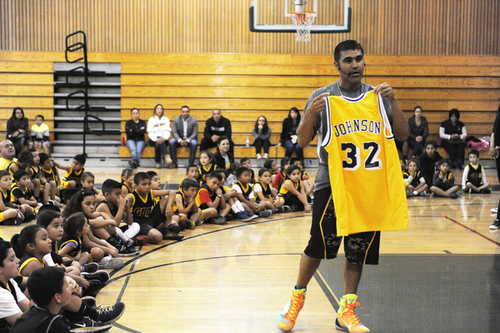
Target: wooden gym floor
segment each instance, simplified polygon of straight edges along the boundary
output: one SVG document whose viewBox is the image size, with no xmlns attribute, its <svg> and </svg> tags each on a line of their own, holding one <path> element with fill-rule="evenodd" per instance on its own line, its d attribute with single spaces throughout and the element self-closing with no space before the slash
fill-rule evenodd
<svg viewBox="0 0 500 333">
<path fill-rule="evenodd" d="M 278 332 L 275 319 L 288 300 L 297 275 L 300 256 L 308 240 L 311 215 L 299 212 L 275 215 L 267 219 L 257 219 L 250 223 L 230 222 L 226 226 L 205 225 L 184 232 L 185 238 L 182 242 L 163 241 L 160 245 L 143 245 L 141 255 L 127 259 L 125 267 L 111 272 L 112 279 L 100 292 L 97 298 L 99 304 L 108 305 L 120 300 L 126 303 L 126 312 L 109 332 Z M 380 265 L 365 267 L 358 294 L 361 305 L 356 310 L 362 322 L 374 332 L 498 332 L 500 325 L 498 310 L 500 306 L 500 234 L 487 229 L 495 217 L 489 210 L 497 206 L 500 195 L 494 192 L 488 195 L 461 194 L 460 199 L 428 198 L 408 198 L 410 226 L 408 231 L 382 233 Z M 337 259 L 323 262 L 308 288 L 306 303 L 298 318 L 294 332 L 335 332 L 335 314 L 342 291 L 342 276 L 343 254 Z M 175 186 L 185 177 L 182 168 L 175 171 L 161 169 L 159 173 L 163 181 Z M 119 179 L 120 170 L 105 168 L 92 168 L 98 184 L 108 178 Z M 0 236 L 8 239 L 21 228 L 15 227 L 0 227 Z M 495 169 L 486 171 L 490 182 L 498 184 Z M 307 171 L 314 177 L 314 170 Z"/>
</svg>

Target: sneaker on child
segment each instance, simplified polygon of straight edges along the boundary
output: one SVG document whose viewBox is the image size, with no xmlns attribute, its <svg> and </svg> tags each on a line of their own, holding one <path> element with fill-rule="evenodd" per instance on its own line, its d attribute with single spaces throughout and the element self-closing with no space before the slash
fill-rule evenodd
<svg viewBox="0 0 500 333">
<path fill-rule="evenodd" d="M 122 302 L 118 302 L 114 305 L 105 307 L 99 306 L 98 306 L 96 310 L 98 315 L 98 321 L 105 323 L 111 323 L 117 321 L 123 314 L 125 310 L 125 304 Z"/>
<path fill-rule="evenodd" d="M 83 319 L 78 322 L 72 323 L 70 327 L 70 332 L 75 333 L 85 333 L 89 332 L 96 333 L 105 332 L 109 330 L 112 326 L 111 324 L 107 323 L 103 323 L 98 321 L 94 321 L 88 317 L 84 317 Z"/>
</svg>

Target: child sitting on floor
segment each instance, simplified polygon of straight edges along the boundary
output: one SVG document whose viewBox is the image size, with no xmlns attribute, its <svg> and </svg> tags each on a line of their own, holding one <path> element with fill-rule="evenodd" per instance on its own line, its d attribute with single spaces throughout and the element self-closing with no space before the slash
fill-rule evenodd
<svg viewBox="0 0 500 333">
<path fill-rule="evenodd" d="M 459 186 L 454 184 L 455 179 L 453 173 L 449 171 L 450 167 L 450 161 L 447 159 L 442 159 L 438 165 L 439 170 L 434 174 L 433 181 L 433 185 L 430 189 L 434 196 L 443 197 L 447 197 L 455 199 L 458 198 L 458 194 Z"/>
<path fill-rule="evenodd" d="M 408 163 L 408 171 L 404 171 L 403 177 L 408 184 L 407 189 L 410 196 L 415 196 L 420 195 L 425 196 L 427 191 L 428 187 L 425 181 L 425 178 L 421 176 L 421 172 L 418 169 L 418 162 L 415 158 L 411 158 Z"/>
<path fill-rule="evenodd" d="M 486 175 L 484 169 L 482 165 L 478 163 L 479 159 L 479 151 L 475 149 L 471 149 L 469 153 L 469 164 L 465 168 L 463 172 L 462 183 L 462 189 L 467 193 L 482 193 L 487 194 L 491 193 L 491 189 L 489 187 L 489 183 L 486 179 Z"/>
</svg>

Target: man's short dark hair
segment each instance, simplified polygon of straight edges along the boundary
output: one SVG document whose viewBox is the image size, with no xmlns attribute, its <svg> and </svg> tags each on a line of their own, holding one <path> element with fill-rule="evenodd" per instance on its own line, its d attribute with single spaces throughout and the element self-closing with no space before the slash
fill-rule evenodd
<svg viewBox="0 0 500 333">
<path fill-rule="evenodd" d="M 86 156 L 82 154 L 78 154 L 76 155 L 75 155 L 73 159 L 80 163 L 80 164 L 85 165 L 86 161 Z"/>
<path fill-rule="evenodd" d="M 361 54 L 364 55 L 364 51 L 361 45 L 355 40 L 347 40 L 342 42 L 337 45 L 334 51 L 334 60 L 338 63 L 340 59 L 342 51 L 346 51 L 357 50 L 361 51 Z"/>
<path fill-rule="evenodd" d="M 140 182 L 147 179 L 151 180 L 150 176 L 145 172 L 138 172 L 134 177 L 134 183 L 138 185 L 139 185 Z"/>
<path fill-rule="evenodd" d="M 29 176 L 28 172 L 26 170 L 22 169 L 21 169 L 14 172 L 13 177 L 15 181 L 17 181 L 21 179 L 21 178 L 25 176 Z"/>
<path fill-rule="evenodd" d="M 113 190 L 120 189 L 121 191 L 122 186 L 123 185 L 119 182 L 113 179 L 108 179 L 104 181 L 102 185 L 102 192 L 103 194 L 107 193 L 111 194 Z"/>
<path fill-rule="evenodd" d="M 190 110 L 189 106 L 185 105 L 181 107 L 181 110 L 185 108 L 188 108 L 186 109 Z"/>
<path fill-rule="evenodd" d="M 198 188 L 199 186 L 199 184 L 197 180 L 193 178 L 189 177 L 187 177 L 181 182 L 180 187 L 182 189 L 188 190 L 190 188 L 194 187 Z"/>
<path fill-rule="evenodd" d="M 215 178 L 219 180 L 220 181 L 222 181 L 222 176 L 219 172 L 215 171 L 211 172 L 207 177 L 207 179 L 211 179 Z"/>
<path fill-rule="evenodd" d="M 65 273 L 63 268 L 55 267 L 42 267 L 33 271 L 29 277 L 27 284 L 29 294 L 35 303 L 40 307 L 44 307 L 48 306 L 55 295 L 63 292 L 63 289 L 65 277 Z"/>
<path fill-rule="evenodd" d="M 236 176 L 238 180 L 243 173 L 243 172 L 247 172 L 246 171 L 250 173 L 251 172 L 249 168 L 245 167 L 241 167 L 236 170 Z"/>
</svg>

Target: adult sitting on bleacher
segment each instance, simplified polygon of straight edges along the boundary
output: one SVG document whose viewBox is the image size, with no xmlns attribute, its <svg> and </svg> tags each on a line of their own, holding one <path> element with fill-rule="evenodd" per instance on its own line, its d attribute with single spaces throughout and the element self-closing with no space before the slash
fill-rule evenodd
<svg viewBox="0 0 500 333">
<path fill-rule="evenodd" d="M 136 108 L 132 108 L 131 113 L 132 119 L 128 120 L 125 125 L 125 131 L 127 136 L 126 145 L 130 152 L 132 160 L 128 162 L 132 169 L 140 168 L 140 163 L 141 157 L 146 145 L 145 139 L 145 135 L 147 127 L 146 122 L 140 118 L 140 111 Z"/>
<path fill-rule="evenodd" d="M 207 120 L 205 126 L 204 132 L 204 136 L 200 144 L 200 151 L 208 150 L 208 148 L 216 147 L 218 141 L 220 137 L 224 135 L 228 137 L 230 144 L 230 148 L 229 152 L 234 156 L 234 144 L 231 138 L 232 131 L 231 126 L 230 120 L 221 115 L 221 110 L 217 108 L 212 110 L 212 117 Z"/>
<path fill-rule="evenodd" d="M 170 122 L 168 118 L 164 114 L 164 110 L 162 104 L 157 104 L 154 109 L 153 117 L 149 119 L 147 128 L 149 139 L 154 143 L 155 147 L 155 160 L 156 168 L 161 168 L 161 156 L 163 155 L 165 159 L 167 165 L 165 166 L 169 167 L 172 162 L 167 146 L 171 131 L 170 126 Z"/>
<path fill-rule="evenodd" d="M 283 146 L 286 150 L 285 156 L 291 158 L 294 151 L 297 153 L 297 157 L 302 161 L 304 160 L 303 151 L 302 147 L 298 143 L 298 138 L 296 132 L 300 122 L 301 117 L 299 111 L 296 107 L 292 107 L 289 111 L 288 117 L 283 120 L 282 129 L 280 140 L 278 146 Z"/>
<path fill-rule="evenodd" d="M 463 164 L 465 153 L 465 144 L 464 140 L 467 136 L 465 124 L 459 121 L 460 115 L 459 111 L 455 108 L 449 111 L 449 119 L 442 122 L 439 130 L 439 134 L 442 140 L 441 145 L 449 155 L 451 162 L 451 167 L 463 170 Z"/>
<path fill-rule="evenodd" d="M 257 120 L 254 128 L 252 132 L 254 139 L 254 147 L 255 145 L 257 159 L 262 159 L 261 151 L 263 147 L 264 150 L 264 159 L 268 159 L 269 150 L 270 146 L 271 128 L 269 128 L 266 117 L 264 116 L 259 116 Z"/>
<path fill-rule="evenodd" d="M 27 118 L 25 118 L 23 109 L 16 107 L 13 111 L 11 118 L 7 122 L 7 137 L 14 145 L 16 152 L 16 156 L 22 151 L 27 143 L 29 136 L 29 122 Z"/>
<path fill-rule="evenodd" d="M 176 168 L 178 164 L 177 153 L 177 147 L 190 147 L 189 163 L 188 166 L 194 164 L 195 160 L 198 142 L 197 143 L 198 129 L 198 120 L 190 115 L 190 109 L 187 105 L 181 107 L 181 114 L 174 119 L 172 127 L 172 132 L 173 138 L 169 142 L 171 156 L 173 163 L 171 168 Z"/>
<path fill-rule="evenodd" d="M 412 150 L 412 158 L 420 156 L 423 152 L 423 148 L 425 144 L 425 141 L 429 134 L 428 123 L 425 117 L 422 116 L 423 110 L 419 105 L 414 108 L 414 115 L 408 119 L 408 123 L 409 135 L 408 140 L 404 142 L 403 149 L 403 157 L 407 160 L 408 151 L 410 147 Z"/>
<path fill-rule="evenodd" d="M 9 165 L 14 161 L 16 161 L 15 156 L 15 148 L 13 144 L 10 140 L 5 140 L 1 142 L 0 143 L 0 171 L 2 170 L 6 170 Z"/>
</svg>

